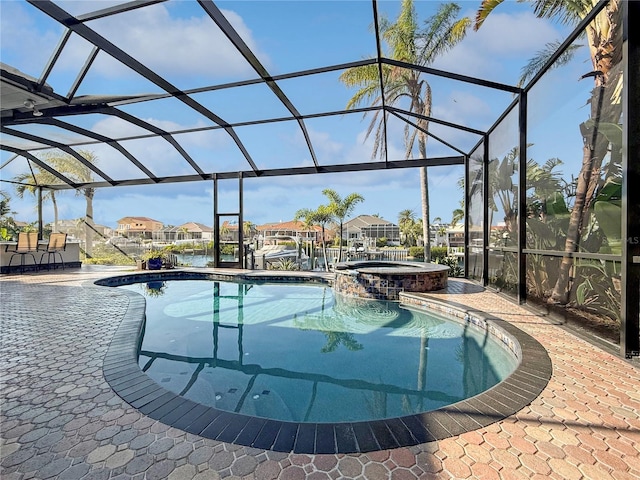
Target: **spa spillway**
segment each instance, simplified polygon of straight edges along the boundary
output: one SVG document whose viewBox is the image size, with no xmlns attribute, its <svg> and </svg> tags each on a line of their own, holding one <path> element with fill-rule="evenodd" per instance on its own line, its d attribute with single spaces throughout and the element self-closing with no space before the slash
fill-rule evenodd
<svg viewBox="0 0 640 480">
<path fill-rule="evenodd" d="M 354 297 L 390 300 L 398 300 L 400 292 L 424 292 L 443 289 L 447 287 L 449 267 L 445 265 L 413 262 L 364 261 L 349 261 L 336 264 L 334 289 L 337 293 Z"/>
</svg>

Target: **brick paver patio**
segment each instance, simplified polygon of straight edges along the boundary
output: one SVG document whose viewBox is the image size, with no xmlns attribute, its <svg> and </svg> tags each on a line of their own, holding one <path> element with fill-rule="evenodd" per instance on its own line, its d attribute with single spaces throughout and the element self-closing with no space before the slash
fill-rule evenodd
<svg viewBox="0 0 640 480">
<path fill-rule="evenodd" d="M 339 478 L 384 479 L 533 478 L 572 479 L 640 479 L 640 371 L 637 366 L 588 343 L 564 329 L 496 295 L 459 280 L 451 281 L 448 291 L 434 294 L 438 299 L 474 307 L 515 324 L 543 344 L 551 357 L 554 373 L 548 385 L 536 400 L 519 412 L 490 426 L 443 440 L 410 447 L 363 454 L 337 455 L 300 455 L 261 450 L 206 439 L 169 427 L 145 416 L 119 398 L 102 377 L 102 362 L 112 337 L 128 308 L 129 296 L 112 288 L 87 286 L 86 281 L 112 275 L 114 269 L 85 267 L 81 269 L 19 275 L 3 275 L 0 279 L 2 326 L 1 362 L 0 475 L 3 480 L 42 479 L 216 479 L 220 478 L 295 479 L 334 479 Z"/>
</svg>

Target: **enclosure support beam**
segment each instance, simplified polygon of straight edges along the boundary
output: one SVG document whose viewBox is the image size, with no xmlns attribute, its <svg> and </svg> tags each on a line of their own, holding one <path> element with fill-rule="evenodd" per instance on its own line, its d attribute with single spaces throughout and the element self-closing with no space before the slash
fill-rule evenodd
<svg viewBox="0 0 640 480">
<path fill-rule="evenodd" d="M 41 240 L 43 239 L 43 233 L 44 229 L 43 220 L 43 196 L 42 191 L 43 187 L 39 186 L 37 190 L 37 201 L 38 223 L 38 239 Z"/>
<path fill-rule="evenodd" d="M 244 256 L 244 232 L 243 209 L 244 204 L 243 201 L 243 176 L 242 172 L 239 172 L 238 177 L 238 244 L 238 257 L 239 263 L 241 268 L 247 268 L 247 265 L 245 265 Z"/>
<path fill-rule="evenodd" d="M 465 155 L 464 166 L 465 164 L 464 177 L 464 193 L 465 191 L 464 200 L 464 243 L 465 246 L 464 251 L 464 277 L 469 279 L 469 264 L 470 260 L 469 249 L 469 224 L 470 226 L 469 217 L 469 208 L 471 195 L 470 194 L 471 189 L 470 184 L 470 157 Z"/>
<path fill-rule="evenodd" d="M 214 257 L 213 261 L 214 265 L 214 268 L 218 268 L 220 261 L 220 229 L 218 223 L 218 179 L 216 174 L 214 174 L 213 179 L 213 201 L 214 217 L 213 221 L 214 235 Z"/>
<path fill-rule="evenodd" d="M 640 30 L 631 26 L 640 23 L 640 2 L 626 1 L 621 4 L 623 10 L 623 59 L 626 63 L 626 69 L 624 73 L 623 98 L 623 137 L 622 168 L 623 174 L 622 197 L 622 238 L 627 240 L 623 242 L 622 253 L 620 350 L 626 358 L 640 355 L 640 190 L 640 161 L 640 118 L 639 114 L 640 106 Z"/>
<path fill-rule="evenodd" d="M 489 220 L 489 188 L 489 135 L 485 135 L 483 146 L 484 146 L 483 159 L 483 173 L 482 177 L 483 181 L 483 246 L 483 265 L 482 282 L 485 287 L 489 284 L 489 252 L 490 232 L 491 226 Z"/>
<path fill-rule="evenodd" d="M 527 292 L 526 286 L 527 274 L 527 258 L 524 252 L 527 246 L 526 241 L 527 197 L 526 193 L 527 189 L 527 104 L 527 93 L 524 91 L 519 94 L 519 143 L 518 166 L 518 198 L 517 203 L 518 207 L 518 242 L 517 246 L 518 250 L 517 254 L 518 270 L 518 288 L 517 295 L 519 303 L 525 303 Z"/>
</svg>

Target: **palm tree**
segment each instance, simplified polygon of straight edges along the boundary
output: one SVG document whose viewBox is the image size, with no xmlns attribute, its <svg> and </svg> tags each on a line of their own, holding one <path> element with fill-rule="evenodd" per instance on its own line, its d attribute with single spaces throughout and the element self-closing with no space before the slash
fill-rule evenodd
<svg viewBox="0 0 640 480">
<path fill-rule="evenodd" d="M 512 234 L 517 231 L 517 224 L 518 220 L 516 204 L 517 196 L 517 191 L 514 191 L 512 180 L 512 176 L 517 170 L 519 154 L 519 147 L 513 147 L 502 159 L 494 158 L 489 163 L 489 171 L 488 179 L 490 192 L 493 192 L 488 196 L 490 218 L 487 225 L 492 225 L 494 212 L 498 212 L 497 198 L 503 213 L 506 227 L 506 231 Z"/>
<path fill-rule="evenodd" d="M 38 191 L 39 185 L 48 185 L 59 182 L 58 178 L 46 170 L 34 164 L 34 169 L 32 172 L 19 174 L 14 177 L 13 181 L 17 182 L 16 188 L 16 192 L 19 198 L 24 198 L 24 193 L 29 193 L 36 197 Z M 57 227 L 59 215 L 56 195 L 54 190 L 47 188 L 42 197 L 43 201 L 51 200 L 54 213 L 53 232 L 57 232 Z M 53 156 L 49 154 L 42 158 L 47 162 L 51 162 Z"/>
<path fill-rule="evenodd" d="M 451 226 L 456 227 L 457 223 L 463 220 L 465 215 L 464 208 L 464 200 L 460 200 L 460 208 L 454 209 L 452 213 L 452 215 Z"/>
<path fill-rule="evenodd" d="M 584 141 L 581 169 L 577 179 L 574 204 L 571 211 L 564 251 L 565 255 L 560 265 L 559 274 L 550 299 L 554 303 L 567 304 L 570 290 L 570 273 L 573 262 L 572 254 L 578 250 L 583 230 L 588 224 L 590 209 L 598 188 L 602 163 L 608 152 L 610 142 L 603 134 L 598 135 L 598 126 L 606 123 L 618 125 L 621 115 L 622 102 L 619 101 L 622 78 L 621 60 L 622 56 L 622 46 L 621 35 L 623 23 L 619 0 L 612 0 L 596 17 L 585 30 L 591 59 L 591 71 L 585 73 L 582 78 L 593 77 L 595 86 L 590 101 L 591 119 L 579 126 Z M 565 24 L 576 25 L 591 11 L 596 2 L 591 0 L 528 0 L 539 18 L 555 19 Z M 504 0 L 483 0 L 476 16 L 475 30 L 479 28 L 487 17 Z"/>
<path fill-rule="evenodd" d="M 2 217 L 11 213 L 10 206 L 10 195 L 6 192 L 2 190 L 0 190 L 0 217 Z"/>
<path fill-rule="evenodd" d="M 184 226 L 182 226 L 178 228 L 176 232 L 179 240 L 180 239 L 186 240 L 187 238 L 187 234 L 189 233 L 188 229 Z"/>
<path fill-rule="evenodd" d="M 88 167 L 69 154 L 56 155 L 54 154 L 49 157 L 49 161 L 59 172 L 63 173 L 72 181 L 79 184 L 89 183 L 94 182 L 93 171 Z M 85 242 L 85 253 L 87 257 L 91 257 L 93 242 L 93 235 L 95 231 L 93 213 L 93 200 L 95 193 L 95 188 L 91 187 L 82 187 L 76 190 L 76 195 L 84 195 L 86 203 L 84 222 Z M 91 164 L 97 163 L 98 159 L 96 155 L 91 151 L 81 150 L 77 152 Z"/>
<path fill-rule="evenodd" d="M 11 214 L 15 214 L 11 209 L 10 205 L 11 197 L 6 191 L 0 190 L 0 240 L 11 240 L 19 230 Z"/>
<path fill-rule="evenodd" d="M 244 221 L 243 224 L 243 235 L 245 238 L 249 237 L 254 227 L 254 224 L 250 221 Z"/>
<path fill-rule="evenodd" d="M 323 255 L 325 266 L 325 270 L 328 271 L 328 263 L 327 259 L 325 229 L 326 225 L 333 220 L 333 215 L 330 209 L 327 205 L 320 205 L 316 210 L 306 209 L 300 209 L 295 213 L 294 220 L 296 221 L 303 219 L 306 226 L 309 227 L 316 225 L 321 226 Z"/>
<path fill-rule="evenodd" d="M 220 227 L 219 234 L 220 237 L 226 237 L 228 240 L 228 236 L 230 233 L 230 227 L 228 223 L 228 222 L 225 221 Z"/>
<path fill-rule="evenodd" d="M 328 206 L 330 211 L 334 217 L 339 223 L 339 245 L 338 262 L 341 262 L 342 250 L 342 244 L 344 219 L 352 213 L 357 204 L 364 201 L 364 197 L 357 193 L 348 194 L 343 200 L 337 192 L 331 189 L 324 189 L 322 193 L 327 196 L 330 202 Z"/>
<path fill-rule="evenodd" d="M 391 59 L 422 66 L 429 66 L 439 57 L 463 39 L 471 22 L 469 18 L 457 19 L 461 7 L 454 3 L 442 4 L 435 15 L 426 21 L 424 29 L 419 29 L 413 0 L 403 0 L 400 14 L 394 24 L 383 18 L 380 23 L 381 36 L 390 48 Z M 430 84 L 421 76 L 421 72 L 384 64 L 382 68 L 385 89 L 384 94 L 384 104 L 393 105 L 404 99 L 409 101 L 408 111 L 428 117 L 432 114 L 432 92 Z M 347 86 L 360 88 L 347 104 L 347 109 L 356 108 L 366 101 L 370 101 L 374 106 L 383 104 L 377 66 L 372 65 L 363 67 L 352 67 L 341 74 L 340 79 Z M 426 151 L 428 120 L 421 118 L 416 121 L 417 129 L 407 124 L 405 128 L 405 157 L 409 158 L 416 142 L 420 158 L 427 159 Z M 420 167 L 420 179 L 422 203 L 422 215 L 425 261 L 430 261 L 428 167 Z M 385 125 L 385 118 L 378 118 L 380 110 L 375 113 L 367 132 L 367 137 L 376 128 L 373 157 L 377 155 L 384 156 L 383 142 Z"/>
<path fill-rule="evenodd" d="M 406 209 L 399 212 L 398 217 L 398 224 L 400 231 L 405 237 L 405 241 L 408 246 L 412 246 L 413 232 L 415 224 L 415 213 L 411 209 Z"/>
</svg>

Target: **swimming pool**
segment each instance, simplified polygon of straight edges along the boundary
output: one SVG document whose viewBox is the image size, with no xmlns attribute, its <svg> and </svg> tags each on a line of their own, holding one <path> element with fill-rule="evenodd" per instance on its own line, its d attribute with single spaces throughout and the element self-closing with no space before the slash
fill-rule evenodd
<svg viewBox="0 0 640 480">
<path fill-rule="evenodd" d="M 498 384 L 475 396 L 434 410 L 380 420 L 346 422 L 316 423 L 275 420 L 209 407 L 174 393 L 142 371 L 138 363 L 142 336 L 145 328 L 147 300 L 149 296 L 162 297 L 168 280 L 248 281 L 255 283 L 331 283 L 331 276 L 320 272 L 234 271 L 220 269 L 202 270 L 174 269 L 169 271 L 130 272 L 97 280 L 87 286 L 110 287 L 138 284 L 134 289 L 120 289 L 119 295 L 128 296 L 128 307 L 122 318 L 113 320 L 120 323 L 110 342 L 102 367 L 105 380 L 122 399 L 146 417 L 201 437 L 260 449 L 308 454 L 357 453 L 389 449 L 436 441 L 484 427 L 520 411 L 537 398 L 549 382 L 552 372 L 551 360 L 543 346 L 535 339 L 514 325 L 475 308 L 467 309 L 451 301 L 443 302 L 435 295 L 401 294 L 401 303 L 422 310 L 438 310 L 456 318 L 464 325 L 480 329 L 486 337 L 492 337 L 503 343 L 520 360 L 514 372 Z M 458 279 L 452 281 L 454 293 L 462 288 L 468 293 L 473 293 L 473 288 L 483 288 Z"/>
<path fill-rule="evenodd" d="M 159 385 L 182 397 L 217 410 L 288 422 L 317 423 L 372 421 L 428 412 L 470 398 L 496 385 L 515 370 L 519 362 L 510 351 L 483 330 L 436 313 L 401 307 L 397 302 L 354 299 L 335 295 L 329 285 L 290 284 L 197 280 L 169 280 L 135 284 L 121 287 L 146 295 L 146 322 L 138 359 L 140 368 Z"/>
</svg>

